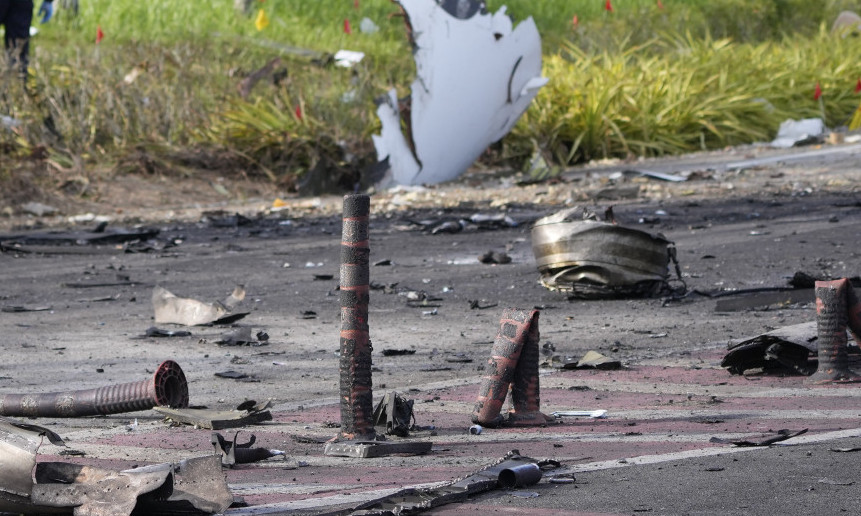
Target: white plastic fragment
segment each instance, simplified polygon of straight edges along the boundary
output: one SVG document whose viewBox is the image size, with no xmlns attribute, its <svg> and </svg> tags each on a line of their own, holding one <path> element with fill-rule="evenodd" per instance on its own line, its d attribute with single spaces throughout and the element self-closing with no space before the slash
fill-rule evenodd
<svg viewBox="0 0 861 516">
<path fill-rule="evenodd" d="M 362 33 L 367 34 L 374 34 L 378 32 L 379 28 L 374 21 L 367 17 L 364 17 L 360 22 L 359 28 Z"/>
<path fill-rule="evenodd" d="M 417 76 L 411 86 L 409 122 L 409 139 L 401 130 L 401 117 L 395 90 L 390 91 L 377 110 L 382 126 L 381 134 L 372 136 L 380 162 L 388 158 L 391 176 L 383 179 L 382 183 L 414 184 L 432 184 L 454 179 L 463 173 L 489 145 L 505 136 L 511 129 L 547 80 L 541 76 L 541 37 L 531 16 L 515 27 L 504 6 L 494 13 L 487 13 L 482 2 L 471 0 L 397 0 L 405 10 L 413 39 Z"/>
<path fill-rule="evenodd" d="M 350 68 L 361 62 L 365 55 L 363 52 L 347 50 L 341 49 L 334 54 L 335 65 L 343 67 Z"/>
<path fill-rule="evenodd" d="M 785 120 L 780 126 L 777 137 L 771 143 L 771 147 L 782 148 L 789 148 L 809 140 L 823 135 L 826 129 L 822 118 L 809 118 L 800 120 Z"/>
<path fill-rule="evenodd" d="M 557 418 L 566 417 L 579 417 L 602 418 L 606 418 L 607 410 L 599 409 L 600 410 L 582 411 L 558 411 L 551 413 L 552 416 Z"/>
</svg>

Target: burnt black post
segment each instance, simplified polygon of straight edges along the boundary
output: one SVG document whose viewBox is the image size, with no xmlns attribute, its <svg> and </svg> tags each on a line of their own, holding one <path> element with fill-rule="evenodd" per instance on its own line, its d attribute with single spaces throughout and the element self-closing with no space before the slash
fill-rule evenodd
<svg viewBox="0 0 861 516">
<path fill-rule="evenodd" d="M 366 195 L 346 195 L 343 201 L 343 226 L 341 248 L 340 285 L 341 322 L 340 339 L 340 385 L 341 431 L 335 440 L 374 440 L 376 436 L 373 422 L 372 375 L 372 347 L 369 335 L 368 315 L 369 293 L 369 239 L 368 235 L 370 204 L 370 198 Z"/>
</svg>

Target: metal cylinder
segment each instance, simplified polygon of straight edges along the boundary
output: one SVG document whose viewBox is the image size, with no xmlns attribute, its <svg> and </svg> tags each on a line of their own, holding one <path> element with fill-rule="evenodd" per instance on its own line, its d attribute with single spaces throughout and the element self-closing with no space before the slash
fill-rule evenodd
<svg viewBox="0 0 861 516">
<path fill-rule="evenodd" d="M 491 428 L 500 426 L 504 421 L 504 417 L 500 413 L 511 383 L 514 379 L 517 366 L 534 311 L 529 311 L 506 308 L 501 318 L 498 333 L 495 339 L 487 365 L 487 374 L 483 377 L 475 407 L 472 416 L 472 422 Z"/>
<path fill-rule="evenodd" d="M 343 440 L 372 440 L 376 438 L 373 422 L 372 377 L 372 347 L 369 335 L 368 315 L 369 293 L 369 229 L 370 198 L 366 195 L 346 195 L 343 204 L 343 224 L 341 248 L 340 287 L 341 320 L 340 341 L 340 387 L 341 431 L 336 439 Z"/>
<path fill-rule="evenodd" d="M 515 426 L 527 426 L 542 425 L 553 419 L 540 412 L 539 362 L 540 358 L 539 342 L 540 338 L 538 321 L 539 313 L 536 309 L 529 312 L 526 323 L 529 329 L 523 334 L 523 342 L 520 356 L 515 371 L 511 389 L 513 410 L 508 414 L 507 424 Z"/>
<path fill-rule="evenodd" d="M 138 382 L 114 385 L 99 388 L 41 394 L 8 394 L 0 397 L 0 415 L 23 417 L 75 417 L 113 414 L 151 409 L 155 406 L 165 406 L 179 408 L 187 407 L 189 400 L 187 381 L 181 367 L 175 362 L 168 360 L 160 365 L 151 379 Z"/>
<path fill-rule="evenodd" d="M 861 381 L 861 376 L 848 369 L 847 342 L 847 330 L 848 320 L 847 297 L 848 280 L 844 278 L 839 280 L 829 281 L 817 281 L 815 285 L 818 339 L 818 367 L 816 372 L 804 381 L 809 384 L 848 383 Z"/>
<path fill-rule="evenodd" d="M 861 346 L 861 301 L 858 297 L 851 284 L 852 283 L 847 282 L 846 293 L 848 317 L 848 323 L 849 329 L 854 337 L 857 344 Z"/>
<path fill-rule="evenodd" d="M 505 488 L 511 488 L 531 486 L 539 482 L 544 474 L 536 463 L 525 463 L 506 468 L 501 471 L 498 476 L 498 483 Z"/>
</svg>

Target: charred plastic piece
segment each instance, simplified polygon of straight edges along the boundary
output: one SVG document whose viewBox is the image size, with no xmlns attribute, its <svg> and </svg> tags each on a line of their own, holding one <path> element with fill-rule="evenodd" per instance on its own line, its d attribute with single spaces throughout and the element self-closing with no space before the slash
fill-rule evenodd
<svg viewBox="0 0 861 516">
<path fill-rule="evenodd" d="M 861 375 L 849 369 L 847 351 L 847 329 L 849 322 L 849 313 L 848 302 L 851 297 L 848 293 L 851 288 L 847 279 L 843 279 L 831 281 L 817 281 L 815 285 L 818 338 L 818 356 L 819 364 L 816 372 L 804 381 L 809 384 L 850 383 L 861 382 Z"/>
<path fill-rule="evenodd" d="M 473 423 L 489 427 L 497 427 L 502 425 L 519 426 L 542 425 L 553 419 L 540 412 L 540 396 L 538 372 L 539 350 L 538 310 L 531 311 L 508 308 L 503 312 L 498 333 L 494 342 L 487 368 L 488 375 L 483 378 L 478 397 L 472 416 Z M 500 413 L 502 408 L 510 388 L 513 408 L 505 418 Z"/>
<path fill-rule="evenodd" d="M 532 248 L 541 277 L 541 283 L 549 289 L 568 293 L 571 298 L 594 299 L 655 296 L 668 289 L 670 260 L 676 261 L 674 244 L 661 236 L 599 220 L 589 211 L 576 207 L 537 220 L 532 230 Z"/>
<path fill-rule="evenodd" d="M 188 406 L 189 399 L 187 382 L 183 371 L 176 362 L 168 360 L 160 365 L 151 379 L 133 383 L 121 384 L 91 389 L 40 394 L 7 394 L 0 397 L 0 415 L 26 417 L 74 417 L 104 415 L 147 410 L 157 406 L 163 406 L 183 408 Z"/>
</svg>

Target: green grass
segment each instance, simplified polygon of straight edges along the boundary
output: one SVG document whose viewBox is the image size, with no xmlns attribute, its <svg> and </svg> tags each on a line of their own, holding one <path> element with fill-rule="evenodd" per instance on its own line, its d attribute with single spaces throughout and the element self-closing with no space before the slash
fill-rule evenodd
<svg viewBox="0 0 861 516">
<path fill-rule="evenodd" d="M 25 121 L 17 130 L 0 132 L 4 155 L 46 155 L 51 162 L 125 163 L 124 157 L 145 152 L 159 154 L 166 170 L 178 148 L 220 149 L 271 180 L 289 182 L 324 160 L 343 169 L 360 169 L 375 158 L 369 136 L 380 129 L 373 100 L 394 85 L 405 96 L 415 68 L 398 6 L 389 0 L 361 0 L 357 10 L 352 0 L 287 0 L 254 2 L 250 16 L 236 13 L 232 0 L 178 2 L 174 0 L 86 0 L 76 18 L 61 9 L 33 40 L 31 95 L 25 95 L 14 77 L 5 77 L 0 111 Z M 830 36 L 830 22 L 843 9 L 861 10 L 861 0 L 721 0 L 661 0 L 613 0 L 614 12 L 604 11 L 604 0 L 488 0 L 491 11 L 505 4 L 516 21 L 532 15 L 543 36 L 547 85 L 492 159 L 496 165 L 518 167 L 536 150 L 542 150 L 556 164 L 568 165 L 593 158 L 671 154 L 770 139 L 783 119 L 823 115 L 831 127 L 847 123 L 859 103 L 853 89 L 861 73 L 859 38 Z M 246 100 L 237 95 L 239 81 L 277 55 L 282 58 L 280 81 L 262 80 Z M 342 48 L 363 51 L 368 57 L 352 70 L 325 64 L 325 56 Z M 257 8 L 266 10 L 271 25 L 260 32 L 253 26 Z M 359 32 L 361 18 L 370 17 L 381 29 L 373 35 Z M 824 114 L 812 96 L 816 82 L 822 84 Z M 106 36 L 100 44 L 94 43 L 98 26 Z M 344 19 L 351 21 L 352 34 L 344 34 Z M 46 130 L 45 118 L 50 118 L 57 131 Z"/>
</svg>

